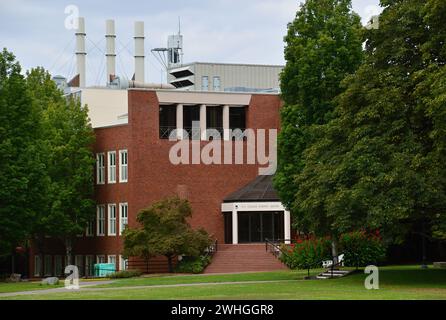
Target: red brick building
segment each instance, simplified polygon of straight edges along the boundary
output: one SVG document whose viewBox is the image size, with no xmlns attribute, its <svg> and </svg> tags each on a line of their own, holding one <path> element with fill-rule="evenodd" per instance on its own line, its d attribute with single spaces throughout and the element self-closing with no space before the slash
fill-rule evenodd
<svg viewBox="0 0 446 320">
<path fill-rule="evenodd" d="M 289 239 L 290 235 L 290 218 L 271 188 L 271 176 L 259 177 L 259 168 L 268 166 L 257 161 L 250 163 L 248 148 L 249 139 L 234 142 L 229 129 L 253 129 L 257 136 L 257 129 L 279 129 L 279 110 L 282 102 L 277 94 L 266 94 L 189 92 L 173 90 L 134 89 L 124 90 L 100 89 L 81 89 L 80 94 L 82 102 L 89 106 L 91 119 L 96 135 L 95 151 L 97 159 L 95 190 L 95 197 L 97 204 L 97 217 L 89 226 L 84 235 L 79 236 L 73 248 L 74 261 L 80 268 L 82 274 L 91 275 L 93 264 L 100 262 L 112 262 L 121 271 L 128 263 L 122 259 L 122 241 L 121 232 L 127 223 L 133 228 L 136 224 L 136 216 L 139 211 L 156 201 L 169 196 L 177 195 L 190 201 L 193 213 L 190 223 L 193 227 L 203 227 L 220 243 L 262 242 L 267 238 Z M 31 250 L 30 276 L 62 275 L 65 262 L 65 247 L 55 239 L 48 239 L 43 256 L 35 249 Z M 201 150 L 211 143 L 217 143 L 217 139 L 201 135 L 190 140 L 183 139 L 186 134 L 194 135 L 192 128 L 195 120 L 201 129 L 214 129 L 221 134 L 222 154 L 225 146 L 230 146 L 233 153 L 219 164 L 192 163 L 194 145 Z M 169 157 L 172 147 L 179 142 L 187 143 L 191 159 L 190 164 L 174 164 Z M 150 273 L 164 271 L 166 267 L 164 259 L 154 259 L 149 268 Z M 167 139 L 174 129 L 183 129 L 183 136 L 177 133 L 178 138 L 175 142 Z M 237 144 L 243 148 L 243 163 L 236 164 Z M 266 155 L 271 142 L 266 134 Z"/>
</svg>

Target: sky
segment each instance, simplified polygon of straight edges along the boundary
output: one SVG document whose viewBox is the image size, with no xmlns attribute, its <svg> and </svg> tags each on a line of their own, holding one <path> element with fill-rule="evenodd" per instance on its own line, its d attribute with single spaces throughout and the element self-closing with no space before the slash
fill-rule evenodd
<svg viewBox="0 0 446 320">
<path fill-rule="evenodd" d="M 122 1 L 99 0 L 95 1 L 79 0 L 0 0 L 0 48 L 5 47 L 16 55 L 24 70 L 39 66 L 49 70 L 52 75 L 61 74 L 69 79 L 75 75 L 75 31 L 66 27 L 66 21 L 70 21 L 70 6 L 74 6 L 85 19 L 87 38 L 87 85 L 105 85 L 105 20 L 114 18 L 116 27 L 117 74 L 123 77 L 131 78 L 133 74 L 133 30 L 135 21 L 145 21 L 146 82 L 166 82 L 166 76 L 162 66 L 149 50 L 154 48 L 167 46 L 167 36 L 178 32 L 178 20 L 180 16 L 184 44 L 183 61 L 187 63 L 196 61 L 207 62 L 270 64 L 281 65 L 285 63 L 283 56 L 284 43 L 283 39 L 287 29 L 287 23 L 293 20 L 302 0 L 176 0 L 162 1 L 156 0 L 134 1 L 130 0 Z M 379 0 L 353 0 L 353 10 L 360 15 L 364 24 L 374 15 L 380 13 Z"/>
</svg>

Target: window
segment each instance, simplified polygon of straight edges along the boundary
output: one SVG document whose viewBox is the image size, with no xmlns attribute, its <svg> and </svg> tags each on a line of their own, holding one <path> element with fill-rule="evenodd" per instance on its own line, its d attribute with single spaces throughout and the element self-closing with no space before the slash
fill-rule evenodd
<svg viewBox="0 0 446 320">
<path fill-rule="evenodd" d="M 102 153 L 98 153 L 96 156 L 97 166 L 96 170 L 96 174 L 97 184 L 104 184 L 105 182 L 105 155 Z"/>
<path fill-rule="evenodd" d="M 202 91 L 209 91 L 209 77 L 207 76 L 202 76 Z"/>
<path fill-rule="evenodd" d="M 169 137 L 172 131 L 176 129 L 176 107 L 177 106 L 163 105 L 159 107 L 159 138 L 162 139 L 169 139 Z"/>
<path fill-rule="evenodd" d="M 54 258 L 55 262 L 55 272 L 54 270 L 55 276 L 61 276 L 63 275 L 62 260 L 62 256 L 58 255 L 57 254 Z"/>
<path fill-rule="evenodd" d="M 86 236 L 89 237 L 93 236 L 94 232 L 93 229 L 94 231 L 94 218 L 93 220 L 89 221 L 86 228 Z"/>
<path fill-rule="evenodd" d="M 50 255 L 45 255 L 44 260 L 44 276 L 51 276 L 52 274 L 52 256 Z"/>
<path fill-rule="evenodd" d="M 104 205 L 100 205 L 98 206 L 97 207 L 97 236 L 104 236 L 105 234 L 105 207 Z"/>
<path fill-rule="evenodd" d="M 106 259 L 105 261 L 105 255 L 97 255 L 97 263 L 105 263 Z"/>
<path fill-rule="evenodd" d="M 223 108 L 219 106 L 208 106 L 206 109 L 206 119 L 207 129 L 212 129 L 217 131 L 220 135 L 220 139 L 222 138 L 223 134 Z M 213 134 L 213 139 L 215 139 L 219 136 L 215 137 L 216 133 L 211 131 L 208 131 L 208 137 L 209 139 L 209 134 Z"/>
<path fill-rule="evenodd" d="M 120 206 L 120 221 L 119 226 L 120 224 L 119 233 L 121 235 L 128 223 L 128 204 L 126 203 L 121 203 Z"/>
<path fill-rule="evenodd" d="M 75 264 L 78 268 L 79 272 L 79 276 L 83 276 L 84 274 L 84 263 L 83 256 L 81 255 L 76 255 L 75 258 Z"/>
<path fill-rule="evenodd" d="M 109 204 L 108 207 L 108 235 L 111 236 L 115 236 L 116 234 L 116 205 L 114 204 Z"/>
<path fill-rule="evenodd" d="M 127 270 L 128 263 L 128 259 L 124 259 L 121 254 L 119 257 L 119 269 L 120 271 Z"/>
<path fill-rule="evenodd" d="M 229 122 L 230 129 L 234 130 L 237 129 L 245 130 L 246 128 L 246 111 L 245 107 L 231 107 L 229 110 Z"/>
<path fill-rule="evenodd" d="M 88 276 L 93 276 L 94 274 L 94 256 L 92 255 L 87 255 L 85 258 L 85 275 Z"/>
<path fill-rule="evenodd" d="M 41 256 L 39 255 L 35 255 L 34 258 L 34 276 L 39 277 L 41 276 Z"/>
<path fill-rule="evenodd" d="M 199 122 L 200 120 L 200 106 L 195 105 L 193 106 L 188 106 L 183 108 L 183 128 L 188 134 L 188 138 L 191 140 L 200 140 L 200 133 L 199 126 L 196 131 L 197 132 L 192 132 L 193 122 Z"/>
<path fill-rule="evenodd" d="M 108 152 L 108 183 L 116 183 L 116 152 L 114 151 L 110 151 L 112 152 Z"/>
<path fill-rule="evenodd" d="M 221 85 L 220 78 L 219 76 L 214 76 L 213 79 L 213 91 L 220 91 L 221 89 L 220 90 Z"/>
<path fill-rule="evenodd" d="M 127 182 L 128 180 L 128 154 L 127 150 L 120 150 L 120 156 L 119 154 L 120 160 L 119 158 L 120 163 L 119 172 L 119 182 Z"/>
<path fill-rule="evenodd" d="M 108 263 L 113 264 L 115 264 L 116 267 L 116 255 L 109 255 L 108 258 Z"/>
</svg>

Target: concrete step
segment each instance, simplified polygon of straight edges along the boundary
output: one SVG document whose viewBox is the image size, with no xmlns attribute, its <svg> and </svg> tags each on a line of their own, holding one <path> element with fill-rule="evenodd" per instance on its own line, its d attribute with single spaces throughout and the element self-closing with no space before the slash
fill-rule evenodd
<svg viewBox="0 0 446 320">
<path fill-rule="evenodd" d="M 265 251 L 265 244 L 241 244 L 239 245 L 219 245 L 218 250 L 215 254 L 210 265 L 205 269 L 204 273 L 230 273 L 237 272 L 264 271 L 285 270 L 288 268 L 271 254 Z"/>
</svg>

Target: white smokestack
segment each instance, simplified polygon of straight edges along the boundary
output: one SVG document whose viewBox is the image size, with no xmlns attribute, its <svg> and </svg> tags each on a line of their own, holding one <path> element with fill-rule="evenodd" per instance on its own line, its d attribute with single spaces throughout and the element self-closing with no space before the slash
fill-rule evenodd
<svg viewBox="0 0 446 320">
<path fill-rule="evenodd" d="M 85 39 L 86 35 L 85 30 L 85 22 L 83 17 L 78 17 L 78 28 L 76 34 L 76 51 L 77 69 L 77 73 L 79 76 L 79 87 L 85 87 L 86 81 L 86 62 Z"/>
<path fill-rule="evenodd" d="M 144 60 L 145 57 L 144 52 L 144 22 L 138 20 L 135 24 L 135 31 L 134 35 L 135 43 L 135 49 L 134 53 L 135 63 L 135 81 L 138 82 L 144 83 L 145 81 L 144 71 L 145 67 Z"/>
<path fill-rule="evenodd" d="M 106 20 L 106 54 L 107 72 L 106 74 L 107 82 L 105 83 L 109 84 L 116 75 L 115 67 L 116 69 L 116 64 L 115 41 L 116 37 L 115 28 L 115 24 L 114 20 Z"/>
</svg>

